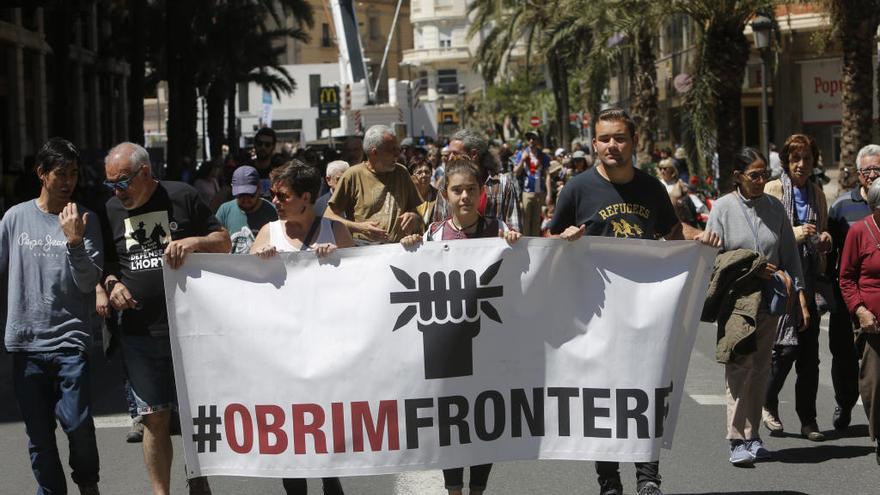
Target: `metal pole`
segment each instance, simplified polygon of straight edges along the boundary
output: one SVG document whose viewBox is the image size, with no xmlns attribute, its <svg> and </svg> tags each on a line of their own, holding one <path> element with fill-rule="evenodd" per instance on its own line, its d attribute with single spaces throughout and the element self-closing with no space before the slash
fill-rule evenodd
<svg viewBox="0 0 880 495">
<path fill-rule="evenodd" d="M 408 90 L 409 118 L 409 125 L 408 134 L 411 138 L 415 136 L 413 112 L 414 106 L 414 96 L 413 92 L 412 87 L 413 82 L 411 80 L 407 86 Z"/>
<path fill-rule="evenodd" d="M 391 41 L 392 41 L 397 24 L 403 0 L 398 0 L 391 28 L 389 33 L 380 67 L 380 68 L 376 77 L 376 81 L 374 88 L 378 89 L 379 87 L 383 72 L 385 68 L 390 47 Z"/>
<path fill-rule="evenodd" d="M 762 142 L 761 144 L 764 155 L 769 160 L 769 134 L 768 101 L 768 83 L 767 79 L 768 75 L 767 52 L 766 48 L 761 50 L 762 68 L 761 74 L 762 80 L 762 95 L 761 122 Z"/>
</svg>

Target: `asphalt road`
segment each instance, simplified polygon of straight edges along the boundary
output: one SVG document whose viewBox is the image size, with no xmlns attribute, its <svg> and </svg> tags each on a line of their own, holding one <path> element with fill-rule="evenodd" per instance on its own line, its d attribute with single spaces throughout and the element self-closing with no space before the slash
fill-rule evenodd
<svg viewBox="0 0 880 495">
<path fill-rule="evenodd" d="M 825 443 L 812 443 L 788 432 L 782 437 L 764 436 L 766 444 L 775 454 L 775 461 L 757 464 L 752 468 L 735 468 L 728 463 L 723 400 L 723 368 L 714 362 L 714 326 L 702 325 L 692 356 L 674 446 L 661 455 L 662 488 L 668 494 L 880 494 L 880 467 L 875 462 L 863 411 L 857 406 L 852 427 L 841 436 L 831 429 L 831 417 L 834 404 L 829 372 L 831 360 L 827 350 L 827 317 L 823 320 L 820 388 L 818 397 L 819 425 L 830 438 Z M 124 443 L 127 424 L 118 363 L 106 363 L 99 350 L 95 348 L 92 371 L 98 443 L 101 457 L 101 489 L 104 494 L 149 494 L 149 486 L 142 460 L 141 446 Z M 598 494 L 592 463 L 560 461 L 523 461 L 497 464 L 493 470 L 488 494 Z M 27 439 L 11 391 L 8 354 L 0 356 L 0 495 L 32 494 L 36 488 L 27 457 Z M 443 494 L 441 473 L 437 472 L 419 472 L 396 475 L 345 478 L 343 484 L 347 493 L 368 495 L 411 494 Z M 280 480 L 236 477 L 213 477 L 211 482 L 214 494 L 283 494 Z M 781 396 L 781 417 L 788 430 L 795 433 L 800 427 L 794 409 L 794 375 L 793 371 Z M 180 438 L 175 436 L 175 456 L 172 487 L 173 493 L 187 494 Z M 623 464 L 623 474 L 626 493 L 634 493 L 635 480 L 632 466 Z M 59 432 L 58 437 L 63 461 L 67 458 L 66 439 Z M 311 493 L 321 493 L 319 480 L 310 482 Z"/>
</svg>

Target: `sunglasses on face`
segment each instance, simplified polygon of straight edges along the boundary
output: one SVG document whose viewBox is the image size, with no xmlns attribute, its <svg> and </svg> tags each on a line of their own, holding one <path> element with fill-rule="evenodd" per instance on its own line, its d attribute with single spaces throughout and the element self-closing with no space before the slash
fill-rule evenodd
<svg viewBox="0 0 880 495">
<path fill-rule="evenodd" d="M 256 142 L 258 146 L 267 147 L 274 147 L 274 143 L 271 141 L 258 140 L 257 142 Z"/>
<path fill-rule="evenodd" d="M 130 187 L 130 183 L 137 175 L 143 167 L 143 164 L 137 171 L 133 173 L 132 177 L 125 177 L 115 181 L 104 180 L 103 184 L 108 190 L 113 191 L 118 190 L 122 191 L 126 191 Z"/>
<path fill-rule="evenodd" d="M 858 170 L 860 174 L 866 177 L 873 177 L 880 176 L 880 168 L 865 168 L 865 169 Z"/>
<path fill-rule="evenodd" d="M 762 180 L 766 180 L 771 177 L 771 173 L 768 171 L 753 171 L 755 172 L 743 173 L 744 177 L 745 175 L 751 181 L 756 182 Z"/>
</svg>

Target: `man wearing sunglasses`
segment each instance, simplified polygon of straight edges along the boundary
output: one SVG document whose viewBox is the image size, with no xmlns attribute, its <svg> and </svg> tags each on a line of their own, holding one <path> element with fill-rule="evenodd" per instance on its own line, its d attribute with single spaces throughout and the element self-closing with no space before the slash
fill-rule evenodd
<svg viewBox="0 0 880 495">
<path fill-rule="evenodd" d="M 840 293 L 839 278 L 839 260 L 850 226 L 872 213 L 867 201 L 867 191 L 880 175 L 880 145 L 870 144 L 861 149 L 857 155 L 856 161 L 859 187 L 844 193 L 835 200 L 830 209 L 828 216 L 828 230 L 833 240 L 833 248 L 827 255 L 827 267 L 826 274 L 834 293 L 834 300 L 829 308 L 830 315 L 829 328 L 829 348 L 832 355 L 831 374 L 836 405 L 833 415 L 833 427 L 838 430 L 847 430 L 851 421 L 851 412 L 859 397 L 858 381 L 859 377 L 859 358 L 854 345 L 852 320 Z"/>
<path fill-rule="evenodd" d="M 188 254 L 196 252 L 229 253 L 231 244 L 229 235 L 200 198 L 196 190 L 183 182 L 159 181 L 152 177 L 148 153 L 144 148 L 134 143 L 122 143 L 110 150 L 105 160 L 106 179 L 103 184 L 115 194 L 105 203 L 111 237 L 107 243 L 106 279 L 104 285 L 112 307 L 120 312 L 119 337 L 124 363 L 138 414 L 143 417 L 144 430 L 143 445 L 145 462 L 154 494 L 169 494 L 171 460 L 173 455 L 170 433 L 171 412 L 178 405 L 174 383 L 162 270 L 164 263 L 176 270 L 184 263 Z M 211 493 L 206 478 L 190 479 L 190 494 Z"/>
</svg>

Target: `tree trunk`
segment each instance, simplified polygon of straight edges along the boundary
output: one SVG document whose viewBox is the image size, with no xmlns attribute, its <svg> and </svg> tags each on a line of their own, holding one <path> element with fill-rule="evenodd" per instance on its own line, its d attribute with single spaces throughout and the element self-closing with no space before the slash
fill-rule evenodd
<svg viewBox="0 0 880 495">
<path fill-rule="evenodd" d="M 647 29 L 642 28 L 636 34 L 636 60 L 637 68 L 633 83 L 635 90 L 633 117 L 637 126 L 639 138 L 638 151 L 639 155 L 645 154 L 649 156 L 654 152 L 656 137 L 656 131 L 658 127 L 658 100 L 656 83 L 657 79 L 656 70 L 656 56 L 653 50 L 652 33 Z"/>
<path fill-rule="evenodd" d="M 132 0 L 131 23 L 129 27 L 132 31 L 132 43 L 131 56 L 129 60 L 130 66 L 130 72 L 127 95 L 129 112 L 128 119 L 129 136 L 128 140 L 141 145 L 145 144 L 144 115 L 145 71 L 146 37 L 146 0 Z"/>
<path fill-rule="evenodd" d="M 222 155 L 222 146 L 224 142 L 224 115 L 226 104 L 226 96 L 228 93 L 225 86 L 221 81 L 215 80 L 210 86 L 207 92 L 206 98 L 207 108 L 207 131 L 210 144 L 210 155 L 214 160 Z"/>
<path fill-rule="evenodd" d="M 716 82 L 715 119 L 716 143 L 719 167 L 719 191 L 724 194 L 734 188 L 732 163 L 742 144 L 741 96 L 743 75 L 746 68 L 749 52 L 749 46 L 746 38 L 743 34 L 744 24 L 725 19 L 709 25 L 705 35 L 705 42 L 708 46 L 704 53 L 709 54 L 708 59 L 703 61 Z M 713 157 L 705 157 L 710 164 Z"/>
<path fill-rule="evenodd" d="M 168 69 L 167 72 L 169 96 L 168 101 L 167 152 L 167 177 L 176 180 L 180 178 L 183 168 L 192 164 L 195 158 L 197 145 L 196 124 L 197 115 L 196 102 L 195 65 L 192 35 L 193 31 L 191 24 L 196 12 L 195 2 L 166 2 L 167 45 L 166 43 Z"/>
<path fill-rule="evenodd" d="M 874 39 L 879 20 L 876 14 L 864 11 L 860 6 L 863 2 L 845 1 L 838 4 L 840 18 L 837 24 L 843 54 L 842 75 L 843 88 L 842 95 L 842 119 L 840 164 L 853 172 L 849 174 L 840 173 L 839 180 L 840 188 L 849 189 L 857 185 L 856 164 L 856 156 L 860 149 L 871 142 L 872 135 L 873 99 L 873 82 L 872 59 L 875 47 Z M 837 160 L 837 156 L 830 159 Z"/>
<path fill-rule="evenodd" d="M 569 121 L 568 119 L 570 110 L 569 103 L 568 80 L 568 74 L 562 62 L 556 54 L 550 53 L 547 57 L 548 66 L 553 84 L 553 93 L 555 104 L 555 118 L 558 129 L 559 147 L 569 148 L 571 143 Z"/>
</svg>

